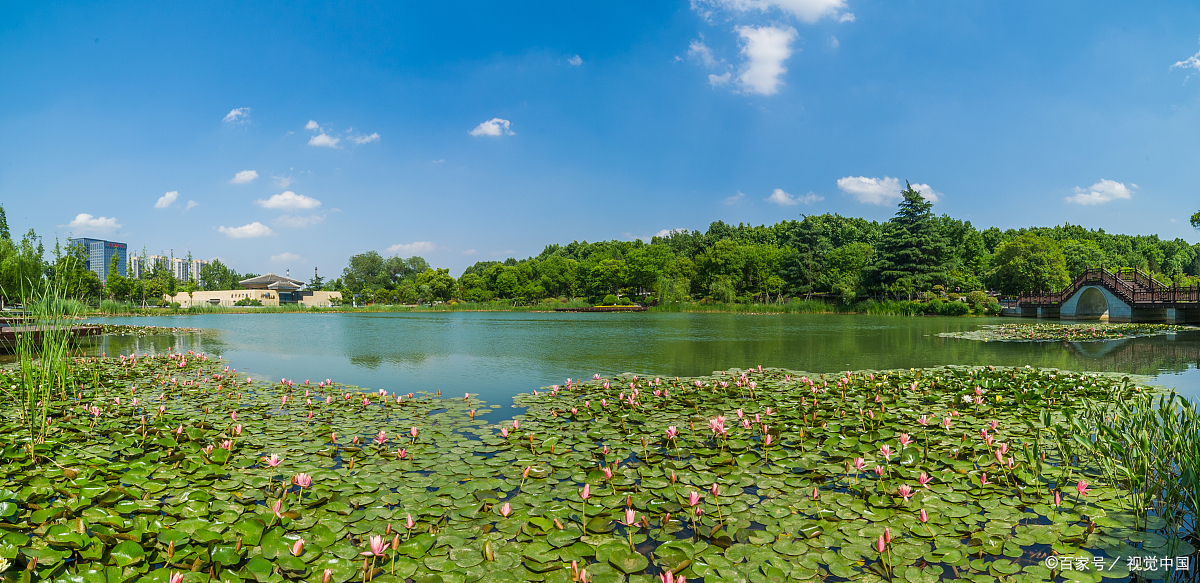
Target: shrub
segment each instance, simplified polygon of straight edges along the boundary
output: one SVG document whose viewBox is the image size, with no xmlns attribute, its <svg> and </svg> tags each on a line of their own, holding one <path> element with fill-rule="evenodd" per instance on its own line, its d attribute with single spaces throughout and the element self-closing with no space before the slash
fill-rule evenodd
<svg viewBox="0 0 1200 583">
<path fill-rule="evenodd" d="M 601 300 L 600 305 L 607 305 L 605 306 L 617 305 L 618 299 L 614 294 L 608 294 Z"/>
<path fill-rule="evenodd" d="M 966 315 L 970 312 L 970 308 L 967 303 L 958 301 L 951 301 L 943 303 L 940 314 L 948 316 L 961 316 Z"/>
<path fill-rule="evenodd" d="M 1002 308 L 999 302 L 993 299 L 986 304 L 985 313 L 993 316 L 1000 315 L 1002 311 Z"/>
<path fill-rule="evenodd" d="M 927 291 L 922 294 L 922 299 L 927 302 L 932 302 L 933 300 L 940 299 L 940 295 L 932 291 Z"/>
<path fill-rule="evenodd" d="M 983 313 L 990 298 L 985 292 L 976 290 L 967 294 L 967 300 L 968 302 L 976 313 Z"/>
<path fill-rule="evenodd" d="M 263 305 L 261 300 L 250 298 L 244 298 L 234 303 L 235 306 L 243 307 L 248 306 L 256 306 L 260 307 Z"/>
</svg>

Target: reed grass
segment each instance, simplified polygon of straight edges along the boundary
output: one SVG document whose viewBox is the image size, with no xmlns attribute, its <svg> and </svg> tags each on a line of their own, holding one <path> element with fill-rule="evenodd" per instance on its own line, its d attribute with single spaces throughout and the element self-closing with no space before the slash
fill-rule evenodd
<svg viewBox="0 0 1200 583">
<path fill-rule="evenodd" d="M 34 318 L 33 323 L 16 328 L 14 348 L 19 364 L 18 384 L 3 389 L 18 405 L 22 425 L 27 434 L 27 444 L 31 458 L 36 458 L 37 447 L 44 443 L 50 427 L 50 407 L 57 391 L 60 400 L 65 400 L 70 378 L 71 345 L 73 340 L 72 327 L 83 312 L 85 306 L 81 302 L 64 297 L 60 288 L 51 283 L 39 290 L 26 294 L 26 314 Z"/>
<path fill-rule="evenodd" d="M 1149 515 L 1160 517 L 1166 521 L 1168 538 L 1198 537 L 1197 518 L 1200 514 L 1200 422 L 1195 403 L 1171 393 L 1154 398 L 1145 395 L 1123 396 L 1086 404 L 1086 426 L 1076 433 L 1069 451 L 1076 446 L 1083 454 L 1096 458 L 1108 480 L 1128 490 L 1130 495 L 1122 500 L 1138 517 L 1139 529 L 1145 529 Z"/>
</svg>

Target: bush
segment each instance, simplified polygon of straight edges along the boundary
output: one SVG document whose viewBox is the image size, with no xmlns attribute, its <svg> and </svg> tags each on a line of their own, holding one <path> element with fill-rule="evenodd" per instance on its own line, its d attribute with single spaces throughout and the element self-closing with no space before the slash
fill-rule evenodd
<svg viewBox="0 0 1200 583">
<path fill-rule="evenodd" d="M 967 303 L 958 301 L 951 301 L 943 303 L 940 314 L 948 316 L 962 316 L 966 315 L 970 312 L 970 308 Z"/>
<path fill-rule="evenodd" d="M 244 298 L 234 303 L 235 306 L 244 307 L 249 306 L 253 306 L 260 307 L 263 305 L 261 300 L 250 298 Z"/>
<path fill-rule="evenodd" d="M 1002 311 L 1002 307 L 999 302 L 993 299 L 986 304 L 985 312 L 987 315 L 996 316 L 1000 315 Z"/>
<path fill-rule="evenodd" d="M 931 302 L 934 300 L 940 299 L 940 295 L 932 291 L 927 291 L 922 294 L 921 299 L 927 302 Z"/>
<path fill-rule="evenodd" d="M 935 298 L 928 301 L 922 308 L 923 313 L 928 314 L 941 314 L 944 302 L 941 299 Z"/>
<path fill-rule="evenodd" d="M 608 294 L 601 300 L 600 305 L 610 306 L 618 304 L 618 298 L 612 294 Z"/>
<path fill-rule="evenodd" d="M 976 313 L 983 313 L 985 310 L 990 298 L 985 292 L 976 290 L 967 294 L 967 300 L 968 302 Z"/>
</svg>

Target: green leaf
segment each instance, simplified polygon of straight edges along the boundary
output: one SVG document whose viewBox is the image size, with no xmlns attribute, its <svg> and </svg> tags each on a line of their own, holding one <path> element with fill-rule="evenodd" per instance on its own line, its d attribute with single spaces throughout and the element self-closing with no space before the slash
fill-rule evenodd
<svg viewBox="0 0 1200 583">
<path fill-rule="evenodd" d="M 139 563 L 145 559 L 145 553 L 141 545 L 132 541 L 123 541 L 111 549 L 110 555 L 118 567 L 125 567 Z"/>
</svg>

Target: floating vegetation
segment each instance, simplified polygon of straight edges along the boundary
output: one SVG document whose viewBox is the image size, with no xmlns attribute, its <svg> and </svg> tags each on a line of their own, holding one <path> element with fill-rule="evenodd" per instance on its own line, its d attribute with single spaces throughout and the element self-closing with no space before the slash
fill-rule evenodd
<svg viewBox="0 0 1200 583">
<path fill-rule="evenodd" d="M 978 330 L 963 332 L 949 332 L 937 334 L 942 337 L 989 341 L 1018 342 L 1046 342 L 1057 341 L 1080 342 L 1103 341 L 1127 338 L 1152 336 L 1196 329 L 1195 327 L 1179 325 L 1142 323 L 1108 324 L 1077 324 L 1040 323 L 1036 324 L 1019 324 L 985 325 Z"/>
<path fill-rule="evenodd" d="M 167 335 L 187 333 L 200 333 L 203 329 L 187 327 L 171 327 L 128 325 L 107 324 L 101 323 L 100 326 L 104 335 L 132 336 L 143 337 L 151 335 Z"/>
<path fill-rule="evenodd" d="M 31 450 L 20 440 L 13 412 L 4 414 L 0 474 L 0 556 L 7 581 L 268 583 L 292 579 L 311 583 L 481 581 L 706 581 L 1050 581 L 1061 575 L 1080 582 L 1130 576 L 1126 556 L 1193 557 L 1195 507 L 1161 490 L 1190 487 L 1175 449 L 1158 449 L 1169 475 L 1129 474 L 1131 449 L 1096 425 L 1151 404 L 1151 392 L 1120 377 L 1027 369 L 958 368 L 816 375 L 759 368 L 684 379 L 620 377 L 573 380 L 515 398 L 527 413 L 495 426 L 474 418 L 487 405 L 472 395 L 372 392 L 331 382 L 251 381 L 200 353 L 74 360 L 68 389 L 56 392 L 48 438 Z M 1160 564 L 1142 575 L 1175 575 Z M 1193 408 L 1186 429 L 1195 436 Z"/>
</svg>

